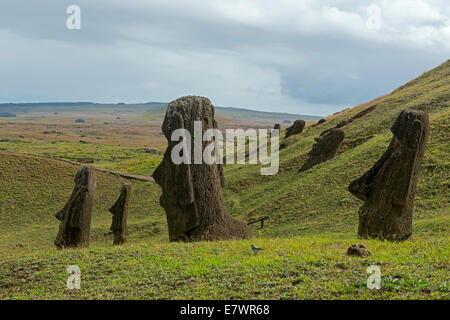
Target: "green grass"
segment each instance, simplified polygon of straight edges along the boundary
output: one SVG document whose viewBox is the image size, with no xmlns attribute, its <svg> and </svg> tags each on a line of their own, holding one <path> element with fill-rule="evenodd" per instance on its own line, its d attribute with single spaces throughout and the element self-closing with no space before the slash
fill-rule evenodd
<svg viewBox="0 0 450 320">
<path fill-rule="evenodd" d="M 363 241 L 373 254 L 366 258 L 352 258 L 345 255 L 346 248 L 355 241 L 325 237 L 303 238 L 294 237 L 288 239 L 260 239 L 253 241 L 233 241 L 213 243 L 171 244 L 164 243 L 132 244 L 118 248 L 109 248 L 95 243 L 90 249 L 60 251 L 44 250 L 0 263 L 0 298 L 13 299 L 33 298 L 38 299 L 386 299 L 449 298 L 449 242 L 445 239 L 417 239 L 413 242 L 395 243 L 375 241 Z M 66 267 L 75 264 L 81 268 L 81 290 L 70 291 L 66 287 Z M 368 275 L 366 271 L 369 265 L 378 265 L 381 269 L 382 290 L 369 290 L 366 285 Z M 257 255 L 252 254 L 249 245 L 253 242 L 266 249 Z"/>
<path fill-rule="evenodd" d="M 65 162 L 0 152 L 0 298 L 15 299 L 182 299 L 438 299 L 449 299 L 450 171 L 450 60 L 439 67 L 423 75 L 388 95 L 328 118 L 327 122 L 290 138 L 294 143 L 280 152 L 280 172 L 274 176 L 259 176 L 259 165 L 225 165 L 226 186 L 224 192 L 227 207 L 233 217 L 245 221 L 266 215 L 270 217 L 262 230 L 254 229 L 255 240 L 184 244 L 168 242 L 165 214 L 159 204 L 160 187 L 152 183 L 134 182 L 129 218 L 130 240 L 124 247 L 112 248 L 112 237 L 106 235 L 112 218 L 107 210 L 117 197 L 123 179 L 98 172 L 98 188 L 89 249 L 56 251 L 52 243 L 57 233 L 58 221 L 53 217 L 70 195 L 77 167 Z M 386 149 L 392 137 L 389 129 L 401 110 L 407 108 L 428 110 L 431 122 L 431 130 L 416 196 L 412 238 L 402 243 L 357 239 L 358 210 L 362 203 L 347 191 L 348 184 L 369 169 Z M 316 137 L 323 131 L 376 104 L 376 110 L 341 128 L 347 133 L 338 157 L 301 173 L 296 172 L 304 163 Z M 112 167 L 111 156 L 123 156 L 116 170 L 138 173 L 150 172 L 159 159 L 141 158 L 132 149 L 101 146 L 96 149 L 77 149 L 73 146 L 56 144 L 58 157 L 67 158 L 88 154 L 103 160 Z M 82 290 L 70 292 L 65 286 L 67 265 L 79 265 L 82 271 Z M 381 266 L 382 290 L 367 290 L 367 266 L 375 264 Z M 372 254 L 366 258 L 346 257 L 347 246 L 358 242 L 365 244 Z M 20 145 L 14 152 L 39 154 L 37 145 Z M 257 255 L 251 254 L 250 243 L 266 249 Z"/>
<path fill-rule="evenodd" d="M 0 145 L 0 151 L 6 151 L 10 153 L 21 153 L 31 155 L 37 155 L 55 159 L 61 159 L 77 161 L 83 158 L 90 158 L 94 160 L 94 165 L 98 167 L 127 173 L 150 176 L 162 160 L 164 150 L 156 149 L 159 153 L 155 154 L 144 153 L 139 150 L 143 148 L 114 145 L 92 144 L 81 144 L 77 142 L 24 142 L 19 141 L 15 142 L 5 142 Z"/>
</svg>

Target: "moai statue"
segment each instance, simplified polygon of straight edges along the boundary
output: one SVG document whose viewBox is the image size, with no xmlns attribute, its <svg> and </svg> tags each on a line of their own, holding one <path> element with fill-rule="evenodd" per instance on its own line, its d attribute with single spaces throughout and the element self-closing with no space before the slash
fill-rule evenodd
<svg viewBox="0 0 450 320">
<path fill-rule="evenodd" d="M 160 204 L 165 209 L 168 225 L 170 241 L 211 241 L 236 238 L 240 239 L 252 237 L 252 231 L 247 225 L 231 218 L 225 207 L 222 191 L 224 184 L 224 178 L 222 165 L 216 163 L 206 164 L 202 156 L 205 147 L 212 142 L 204 142 L 202 138 L 204 133 L 209 129 L 217 129 L 217 124 L 214 118 L 214 108 L 208 98 L 194 96 L 188 96 L 177 99 L 168 105 L 162 129 L 164 134 L 168 141 L 168 145 L 163 160 L 153 174 L 154 179 L 162 188 L 162 194 L 160 198 Z M 183 138 L 184 146 L 189 146 L 183 154 L 184 160 L 179 164 L 175 164 L 170 157 L 172 153 L 181 142 L 171 140 L 173 132 L 178 129 L 185 129 Z M 200 141 L 194 141 L 196 136 L 193 132 L 196 126 Z"/>
<path fill-rule="evenodd" d="M 128 207 L 131 190 L 131 184 L 127 183 L 122 186 L 120 191 L 120 195 L 116 202 L 109 210 L 113 215 L 112 222 L 110 229 L 114 236 L 114 245 L 121 245 L 127 242 L 128 236 L 127 220 L 128 216 Z"/>
<path fill-rule="evenodd" d="M 314 127 L 315 127 L 320 125 L 324 123 L 325 121 L 326 123 L 326 119 L 321 119 L 315 124 L 311 126 Z"/>
<path fill-rule="evenodd" d="M 345 136 L 345 131 L 338 129 L 332 129 L 324 132 L 317 138 L 315 140 L 316 142 L 313 146 L 311 151 L 309 152 L 307 161 L 302 167 L 299 171 L 305 171 L 321 163 L 329 160 L 335 157 L 342 143 Z"/>
<path fill-rule="evenodd" d="M 95 168 L 92 167 L 82 166 L 78 171 L 75 178 L 75 186 L 71 196 L 63 209 L 54 216 L 60 221 L 59 232 L 54 243 L 58 249 L 68 248 L 85 247 L 89 247 L 89 238 L 92 214 L 95 200 L 96 180 Z"/>
<path fill-rule="evenodd" d="M 366 203 L 359 209 L 359 226 L 358 235 L 363 238 L 371 237 L 397 241 L 406 240 L 412 233 L 412 221 L 413 205 L 419 173 L 421 166 L 429 133 L 429 118 L 426 112 L 414 110 L 403 110 L 391 128 L 394 136 L 387 150 L 371 169 L 361 177 L 350 184 L 349 191 L 354 195 Z"/>
<path fill-rule="evenodd" d="M 286 132 L 285 139 L 293 135 L 299 134 L 300 133 L 304 130 L 306 123 L 304 120 L 296 120 L 292 126 L 288 128 Z"/>
</svg>

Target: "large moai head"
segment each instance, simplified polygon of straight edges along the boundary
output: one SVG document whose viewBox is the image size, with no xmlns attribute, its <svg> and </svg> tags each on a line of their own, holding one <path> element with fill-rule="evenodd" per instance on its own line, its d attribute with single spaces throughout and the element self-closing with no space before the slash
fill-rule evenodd
<svg viewBox="0 0 450 320">
<path fill-rule="evenodd" d="M 95 168 L 91 167 L 83 166 L 78 171 L 75 177 L 75 185 L 71 196 L 63 209 L 54 216 L 60 221 L 59 232 L 54 243 L 58 249 L 74 247 L 87 247 L 89 244 L 89 238 L 92 214 L 95 200 L 96 182 Z"/>
<path fill-rule="evenodd" d="M 160 204 L 165 210 L 167 218 L 169 233 L 169 240 L 174 241 L 187 241 L 216 240 L 236 238 L 249 238 L 252 234 L 249 227 L 231 218 L 225 207 L 223 198 L 222 189 L 224 185 L 223 166 L 217 163 L 209 164 L 205 163 L 202 156 L 206 146 L 212 142 L 203 142 L 203 134 L 209 129 L 217 129 L 217 123 L 214 117 L 214 108 L 208 98 L 195 96 L 188 96 L 177 99 L 168 105 L 162 128 L 164 134 L 168 141 L 168 145 L 163 160 L 152 176 L 162 188 L 162 194 L 160 198 Z M 182 151 L 185 162 L 175 164 L 171 157 L 173 151 L 179 152 L 176 146 L 180 144 L 180 140 L 172 141 L 172 135 L 176 129 L 185 129 L 188 134 L 182 135 L 189 154 L 188 158 Z"/>
<path fill-rule="evenodd" d="M 353 195 L 366 202 L 359 211 L 359 236 L 365 238 L 369 237 L 393 240 L 406 240 L 412 233 L 412 222 L 413 204 L 420 170 L 429 133 L 429 118 L 426 112 L 415 110 L 403 110 L 391 128 L 393 138 L 387 150 L 371 169 L 361 177 L 350 184 L 349 190 Z"/>
<path fill-rule="evenodd" d="M 304 120 L 296 120 L 292 126 L 288 128 L 286 132 L 285 139 L 293 135 L 299 134 L 300 133 L 304 130 L 306 123 Z"/>
</svg>

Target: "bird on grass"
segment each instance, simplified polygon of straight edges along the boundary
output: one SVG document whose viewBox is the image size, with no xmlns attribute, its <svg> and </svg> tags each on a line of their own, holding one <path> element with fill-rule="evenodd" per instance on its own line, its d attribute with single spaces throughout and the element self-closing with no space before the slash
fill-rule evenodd
<svg viewBox="0 0 450 320">
<path fill-rule="evenodd" d="M 252 244 L 251 247 L 252 251 L 256 254 L 259 250 L 260 251 L 264 249 L 257 247 Z"/>
</svg>

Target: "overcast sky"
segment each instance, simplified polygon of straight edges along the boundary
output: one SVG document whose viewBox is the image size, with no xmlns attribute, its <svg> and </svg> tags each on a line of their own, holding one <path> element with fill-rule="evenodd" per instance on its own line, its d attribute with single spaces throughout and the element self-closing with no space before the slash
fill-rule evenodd
<svg viewBox="0 0 450 320">
<path fill-rule="evenodd" d="M 127 102 L 170 101 L 180 96 L 192 94 L 209 97 L 215 105 L 243 107 L 267 111 L 279 111 L 304 114 L 323 115 L 369 100 L 386 93 L 450 58 L 450 0 L 385 0 L 375 1 L 347 0 L 146 0 L 38 0 L 2 0 L 0 4 L 0 102 L 74 101 Z M 67 7 L 73 3 L 81 8 L 81 30 L 70 30 L 66 27 Z"/>
</svg>

